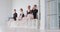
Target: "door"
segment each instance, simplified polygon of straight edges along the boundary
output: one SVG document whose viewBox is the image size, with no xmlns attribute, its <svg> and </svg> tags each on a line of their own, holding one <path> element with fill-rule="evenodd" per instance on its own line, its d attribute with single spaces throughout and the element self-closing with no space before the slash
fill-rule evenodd
<svg viewBox="0 0 60 32">
<path fill-rule="evenodd" d="M 58 29 L 59 25 L 58 27 L 58 21 L 59 23 L 58 18 L 58 10 L 57 6 L 58 8 L 57 1 L 58 0 L 46 0 L 46 29 Z"/>
</svg>

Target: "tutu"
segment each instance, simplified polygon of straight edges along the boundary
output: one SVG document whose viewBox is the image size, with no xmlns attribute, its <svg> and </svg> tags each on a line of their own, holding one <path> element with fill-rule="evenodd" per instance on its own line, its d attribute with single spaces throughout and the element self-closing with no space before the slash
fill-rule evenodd
<svg viewBox="0 0 60 32">
<path fill-rule="evenodd" d="M 33 19 L 33 15 L 32 14 L 28 14 L 27 17 L 27 19 Z"/>
</svg>

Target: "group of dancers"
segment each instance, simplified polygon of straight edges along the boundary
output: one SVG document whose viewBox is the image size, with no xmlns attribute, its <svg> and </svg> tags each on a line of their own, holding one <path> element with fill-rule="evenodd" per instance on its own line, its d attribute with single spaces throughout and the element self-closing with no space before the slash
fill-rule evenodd
<svg viewBox="0 0 60 32">
<path fill-rule="evenodd" d="M 31 6 L 29 4 L 27 8 L 29 8 L 25 11 L 27 11 L 27 15 L 24 15 L 23 8 L 20 8 L 20 12 L 19 19 L 20 20 L 25 17 L 26 17 L 30 18 L 28 17 L 35 19 L 37 19 L 37 14 L 38 12 L 37 5 L 34 5 L 32 9 L 31 10 Z M 18 13 L 17 15 L 16 10 L 17 9 L 14 9 L 13 18 L 16 22 L 17 18 Z"/>
</svg>

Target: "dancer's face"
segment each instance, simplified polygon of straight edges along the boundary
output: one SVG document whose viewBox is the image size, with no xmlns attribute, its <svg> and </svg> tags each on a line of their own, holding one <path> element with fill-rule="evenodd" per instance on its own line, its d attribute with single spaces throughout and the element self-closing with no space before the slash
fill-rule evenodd
<svg viewBox="0 0 60 32">
<path fill-rule="evenodd" d="M 16 9 L 14 9 L 14 13 L 16 13 Z"/>
<path fill-rule="evenodd" d="M 37 5 L 34 5 L 34 9 L 38 8 L 37 7 Z"/>
<path fill-rule="evenodd" d="M 29 5 L 28 7 L 29 11 L 31 7 Z"/>
<path fill-rule="evenodd" d="M 21 7 L 20 12 L 23 12 L 23 9 Z"/>
</svg>

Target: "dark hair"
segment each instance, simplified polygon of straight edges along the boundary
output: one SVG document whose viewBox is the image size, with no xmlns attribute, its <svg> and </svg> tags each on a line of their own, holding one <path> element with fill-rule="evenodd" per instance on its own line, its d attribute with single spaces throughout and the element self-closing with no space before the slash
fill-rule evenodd
<svg viewBox="0 0 60 32">
<path fill-rule="evenodd" d="M 32 7 L 30 5 L 27 7 Z"/>
<path fill-rule="evenodd" d="M 37 5 L 33 5 L 36 7 L 37 7 Z"/>
<path fill-rule="evenodd" d="M 22 7 L 20 10 L 23 11 Z"/>
<path fill-rule="evenodd" d="M 13 10 L 16 11 L 16 9 Z"/>
<path fill-rule="evenodd" d="M 28 7 L 31 7 L 29 4 Z"/>
</svg>

